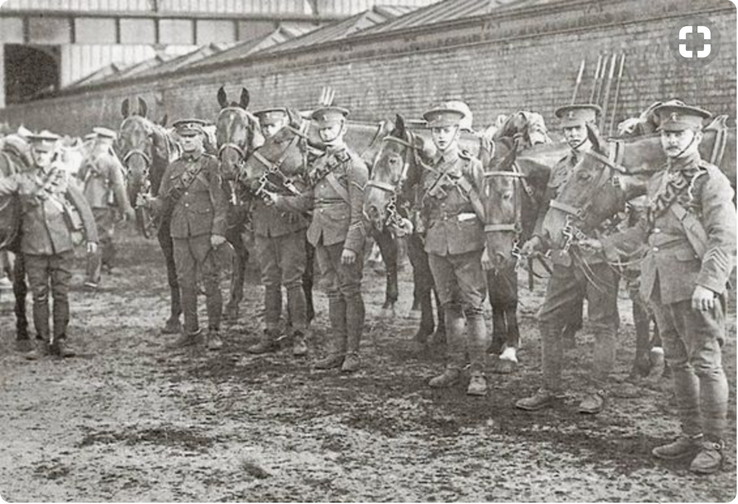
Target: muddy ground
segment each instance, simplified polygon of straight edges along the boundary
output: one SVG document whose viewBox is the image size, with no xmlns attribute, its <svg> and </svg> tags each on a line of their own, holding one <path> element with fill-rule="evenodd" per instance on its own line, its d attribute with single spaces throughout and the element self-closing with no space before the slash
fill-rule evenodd
<svg viewBox="0 0 738 504">
<path fill-rule="evenodd" d="M 520 310 L 522 333 L 521 367 L 514 375 L 490 375 L 491 393 L 482 399 L 465 396 L 465 383 L 449 390 L 431 390 L 426 382 L 444 367 L 440 349 L 418 352 L 410 342 L 418 321 L 410 309 L 412 288 L 409 264 L 401 271 L 401 298 L 394 317 L 382 316 L 383 274 L 366 269 L 367 334 L 362 343 L 363 370 L 351 376 L 311 369 L 310 359 L 297 360 L 287 351 L 266 356 L 250 356 L 244 349 L 257 340 L 261 322 L 260 291 L 255 266 L 251 264 L 240 321 L 224 330 L 225 348 L 218 353 L 167 350 L 173 337 L 159 335 L 168 307 L 164 268 L 156 244 L 124 231 L 118 275 L 105 277 L 102 291 L 92 294 L 81 291 L 83 261 L 76 260 L 70 336 L 81 355 L 74 359 L 27 362 L 13 350 L 14 322 L 9 294 L 0 297 L 0 496 L 7 501 L 502 501 L 596 501 L 723 502 L 736 496 L 735 383 L 735 313 L 731 312 L 724 362 L 730 378 L 730 435 L 724 471 L 706 478 L 690 474 L 686 462 L 662 463 L 650 457 L 650 449 L 677 434 L 673 399 L 667 381 L 631 390 L 619 385 L 605 412 L 593 417 L 576 413 L 577 398 L 592 342 L 584 327 L 565 376 L 572 395 L 559 407 L 532 414 L 515 409 L 513 403 L 539 387 L 540 347 L 534 318 L 544 290 L 539 280 L 533 293 L 523 288 Z M 631 365 L 634 338 L 629 299 L 621 294 L 621 342 L 614 382 L 625 380 Z M 326 331 L 328 302 L 319 292 L 312 350 L 316 354 Z"/>
</svg>

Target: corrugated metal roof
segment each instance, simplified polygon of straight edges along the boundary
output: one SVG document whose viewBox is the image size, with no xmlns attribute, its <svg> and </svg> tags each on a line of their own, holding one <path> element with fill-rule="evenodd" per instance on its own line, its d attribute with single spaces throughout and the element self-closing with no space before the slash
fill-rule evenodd
<svg viewBox="0 0 738 504">
<path fill-rule="evenodd" d="M 94 82 L 97 83 L 112 77 L 117 77 L 121 71 L 130 66 L 136 66 L 132 65 L 127 66 L 123 64 L 115 63 L 111 63 L 65 86 L 66 89 L 88 85 Z"/>
<path fill-rule="evenodd" d="M 366 30 L 362 34 L 380 33 L 436 24 L 458 19 L 481 16 L 510 9 L 514 9 L 553 2 L 558 0 L 444 0 L 373 28 Z"/>
<path fill-rule="evenodd" d="M 140 77 L 157 75 L 177 70 L 221 52 L 233 46 L 233 43 L 219 44 L 211 43 L 186 54 L 172 59 L 152 67 L 128 76 Z"/>
<path fill-rule="evenodd" d="M 307 34 L 284 43 L 266 51 L 272 53 L 287 51 L 341 39 L 361 31 L 380 25 L 405 14 L 412 12 L 417 7 L 395 6 L 376 6 L 371 9 L 353 16 L 347 19 L 333 23 L 323 28 L 311 32 Z"/>
<path fill-rule="evenodd" d="M 246 57 L 256 52 L 264 50 L 283 43 L 303 34 L 305 28 L 298 25 L 293 26 L 281 26 L 267 35 L 239 43 L 232 47 L 217 54 L 212 55 L 190 64 L 191 68 L 217 63 L 233 61 Z"/>
<path fill-rule="evenodd" d="M 101 79 L 95 81 L 100 83 L 123 79 L 149 69 L 154 68 L 175 58 L 175 55 L 158 54 L 152 58 L 124 68 L 115 74 L 107 76 Z"/>
</svg>

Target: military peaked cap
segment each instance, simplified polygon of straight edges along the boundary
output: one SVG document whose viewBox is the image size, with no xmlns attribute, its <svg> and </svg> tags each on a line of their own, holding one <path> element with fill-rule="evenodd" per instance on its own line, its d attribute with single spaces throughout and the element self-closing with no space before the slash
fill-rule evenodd
<svg viewBox="0 0 738 504">
<path fill-rule="evenodd" d="M 110 129 L 102 127 L 94 127 L 93 131 L 96 137 L 99 138 L 115 139 L 117 137 L 117 133 Z"/>
<path fill-rule="evenodd" d="M 578 126 L 582 126 L 588 123 L 594 124 L 597 120 L 598 116 L 602 113 L 602 109 L 597 104 L 573 104 L 560 107 L 554 112 L 555 116 L 561 120 L 560 125 L 563 128 Z"/>
<path fill-rule="evenodd" d="M 682 104 L 666 103 L 654 109 L 654 113 L 658 116 L 660 124 L 659 130 L 664 131 L 682 131 L 688 129 L 700 130 L 703 125 L 703 121 L 711 117 L 711 113 L 698 107 L 684 105 Z"/>
<path fill-rule="evenodd" d="M 325 127 L 329 127 L 342 122 L 349 116 L 349 110 L 338 106 L 324 106 L 313 111 L 311 117 L 316 123 L 319 128 Z"/>
<path fill-rule="evenodd" d="M 32 147 L 37 150 L 47 151 L 52 151 L 56 147 L 57 143 L 60 139 L 60 136 L 53 133 L 47 130 L 44 130 L 39 133 L 33 133 L 27 136 Z"/>
<path fill-rule="evenodd" d="M 197 134 L 203 134 L 205 129 L 202 129 L 210 123 L 201 119 L 192 118 L 190 119 L 182 119 L 173 123 L 176 132 L 181 136 L 193 136 Z"/>
<path fill-rule="evenodd" d="M 459 126 L 461 122 L 467 115 L 466 111 L 462 109 L 461 102 L 443 102 L 423 114 L 423 117 L 426 121 L 429 127 Z"/>
</svg>

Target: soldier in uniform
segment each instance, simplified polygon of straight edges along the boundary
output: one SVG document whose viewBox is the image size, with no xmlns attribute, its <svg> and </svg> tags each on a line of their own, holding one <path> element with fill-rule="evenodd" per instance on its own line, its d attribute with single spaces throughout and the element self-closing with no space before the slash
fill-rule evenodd
<svg viewBox="0 0 738 504">
<path fill-rule="evenodd" d="M 407 186 L 420 185 L 420 211 L 422 223 L 426 229 L 425 250 L 428 254 L 429 264 L 443 309 L 447 338 L 447 362 L 444 372 L 430 380 L 430 387 L 449 387 L 458 382 L 466 363 L 465 350 L 471 358 L 470 379 L 467 390 L 468 395 L 485 395 L 487 391 L 485 372 L 488 340 L 483 310 L 487 287 L 482 262 L 486 248 L 483 228 L 484 214 L 479 197 L 483 181 L 482 167 L 479 160 L 461 152 L 458 143 L 461 122 L 465 117 L 465 111 L 452 103 L 443 103 L 423 115 L 430 128 L 437 152 L 426 169 L 417 171 L 417 177 L 408 177 Z"/>
<path fill-rule="evenodd" d="M 344 143 L 348 110 L 340 107 L 329 106 L 316 109 L 312 115 L 326 149 L 325 154 L 316 159 L 309 173 L 309 188 L 299 196 L 287 196 L 271 193 L 266 195 L 277 208 L 301 213 L 313 208 L 313 217 L 307 232 L 308 241 L 316 247 L 316 255 L 326 286 L 329 302 L 329 315 L 331 326 L 331 345 L 328 355 L 314 364 L 317 369 L 341 368 L 342 372 L 356 372 L 360 367 L 359 351 L 365 316 L 364 302 L 361 293 L 361 285 L 363 262 L 362 256 L 365 240 L 365 231 L 362 212 L 365 186 L 368 180 L 368 170 L 363 160 Z"/>
<path fill-rule="evenodd" d="M 123 167 L 112 150 L 112 144 L 116 136 L 115 132 L 106 128 L 94 128 L 96 139 L 91 154 L 84 162 L 78 174 L 83 183 L 83 191 L 95 218 L 100 244 L 98 251 L 89 257 L 87 262 L 85 287 L 93 290 L 98 287 L 103 269 L 108 272 L 112 271 L 116 251 L 113 240 L 117 216 L 116 208 L 129 220 L 133 220 L 134 212 L 129 202 L 124 183 Z"/>
<path fill-rule="evenodd" d="M 583 254 L 584 265 L 567 252 L 556 250 L 552 253 L 553 273 L 549 280 L 543 305 L 538 318 L 542 341 L 543 365 L 542 387 L 532 396 L 518 401 L 516 407 L 526 410 L 536 410 L 549 406 L 562 395 L 561 384 L 561 372 L 563 357 L 563 332 L 571 319 L 581 314 L 582 301 L 586 298 L 588 302 L 588 313 L 595 340 L 592 370 L 586 392 L 578 407 L 579 413 L 598 414 L 605 406 L 607 379 L 615 363 L 619 318 L 617 304 L 617 298 L 619 278 L 615 270 L 609 267 L 601 253 Z M 594 124 L 600 111 L 599 106 L 585 104 L 561 107 L 554 113 L 560 118 L 565 137 L 572 150 L 552 169 L 546 200 L 537 223 L 535 234 L 523 247 L 523 252 L 529 254 L 535 251 L 551 247 L 542 224 L 550 202 L 558 193 L 585 152 L 592 148 L 587 136 L 587 123 Z M 584 275 L 583 269 L 591 270 L 591 276 Z"/>
<path fill-rule="evenodd" d="M 69 319 L 69 305 L 68 296 L 76 233 L 84 230 L 88 254 L 96 251 L 98 238 L 92 213 L 82 193 L 71 184 L 65 171 L 53 162 L 59 136 L 45 131 L 29 136 L 33 165 L 26 171 L 0 180 L 0 195 L 18 193 L 22 205 L 21 248 L 33 297 L 33 318 L 37 335 L 35 348 L 25 356 L 29 359 L 36 359 L 51 353 L 64 357 L 74 357 L 75 353 L 68 343 L 67 330 Z M 49 285 L 53 299 L 53 332 L 49 323 Z"/>
<path fill-rule="evenodd" d="M 246 350 L 251 353 L 260 354 L 278 349 L 279 324 L 281 315 L 282 295 L 281 286 L 285 285 L 292 332 L 293 356 L 303 356 L 307 354 L 305 335 L 307 329 L 306 302 L 302 279 L 306 266 L 306 248 L 305 244 L 306 232 L 309 222 L 303 214 L 279 209 L 259 198 L 254 201 L 251 209 L 256 255 L 260 266 L 262 282 L 264 284 L 265 330 L 260 341 Z M 289 149 L 295 135 L 286 128 L 290 123 L 290 115 L 286 108 L 269 108 L 256 113 L 263 134 L 267 142 L 273 142 L 281 146 L 280 150 Z M 282 178 L 299 179 L 307 174 L 282 174 Z M 246 181 L 247 185 L 252 186 L 258 184 L 258 180 Z M 281 181 L 274 177 L 273 184 L 282 185 Z M 288 195 L 292 193 L 285 188 L 282 194 Z"/>
<path fill-rule="evenodd" d="M 667 158 L 667 165 L 648 182 L 648 216 L 634 227 L 602 240 L 589 239 L 584 245 L 616 257 L 621 252 L 630 252 L 646 241 L 649 248 L 641 268 L 641 295 L 649 301 L 661 332 L 667 363 L 671 367 L 682 433 L 674 442 L 652 449 L 653 456 L 664 459 L 680 459 L 696 454 L 689 469 L 704 475 L 715 472 L 722 466 L 728 403 L 728 384 L 722 365 L 721 349 L 725 338 L 725 306 L 726 286 L 733 268 L 736 251 L 736 213 L 730 181 L 717 167 L 702 160 L 698 150 L 702 135 L 703 120 L 710 117 L 709 112 L 692 106 L 665 104 L 655 110 L 660 120 L 661 143 Z"/>
<path fill-rule="evenodd" d="M 215 157 L 204 153 L 204 135 L 202 127 L 207 123 L 198 119 L 188 119 L 175 122 L 174 127 L 181 140 L 183 156 L 168 166 L 164 174 L 158 196 L 140 195 L 140 203 L 149 206 L 165 220 L 169 221 L 174 251 L 174 257 L 184 313 L 184 327 L 182 336 L 174 343 L 175 348 L 196 345 L 202 341 L 197 312 L 198 275 L 204 285 L 208 318 L 207 349 L 219 350 L 223 345 L 220 333 L 222 302 L 215 251 L 225 243 L 227 201 L 219 170 L 219 164 Z"/>
</svg>

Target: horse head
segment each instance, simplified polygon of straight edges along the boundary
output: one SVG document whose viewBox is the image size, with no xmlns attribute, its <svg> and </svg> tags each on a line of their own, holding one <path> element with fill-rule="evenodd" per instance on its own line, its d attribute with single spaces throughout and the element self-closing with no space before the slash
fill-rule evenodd
<svg viewBox="0 0 738 504">
<path fill-rule="evenodd" d="M 521 240 L 523 199 L 525 197 L 523 187 L 525 176 L 522 172 L 516 160 L 517 154 L 517 142 L 509 138 L 504 138 L 495 143 L 494 156 L 485 167 L 483 187 L 481 197 L 486 219 L 485 226 L 485 234 L 489 256 L 494 268 L 499 271 L 514 266 L 518 259 L 517 246 Z"/>
<path fill-rule="evenodd" d="M 265 189 L 280 192 L 287 190 L 294 194 L 301 190 L 308 170 L 308 155 L 309 147 L 307 139 L 300 132 L 301 118 L 296 111 L 287 109 L 290 123 L 272 136 L 262 140 L 263 144 L 253 146 L 240 171 L 241 181 L 251 190 Z"/>
<path fill-rule="evenodd" d="M 562 187 L 556 199 L 550 202 L 550 208 L 543 222 L 544 233 L 548 234 L 555 247 L 564 249 L 576 239 L 575 232 L 589 233 L 609 218 L 624 209 L 625 202 L 634 195 L 624 189 L 620 181 L 621 176 L 628 176 L 627 170 L 609 159 L 609 153 L 607 145 L 588 124 L 588 137 L 592 145 L 590 151 L 581 154 L 581 158 Z"/>
<path fill-rule="evenodd" d="M 215 135 L 218 148 L 218 157 L 221 164 L 221 172 L 225 178 L 230 180 L 235 179 L 238 175 L 240 167 L 254 148 L 263 140 L 258 127 L 258 120 L 246 110 L 249 102 L 249 92 L 243 87 L 240 102 L 228 102 L 225 90 L 222 86 L 218 91 L 217 98 L 221 108 L 215 126 Z"/>
<path fill-rule="evenodd" d="M 548 131 L 542 116 L 538 113 L 526 111 L 519 111 L 509 116 L 508 116 L 494 134 L 493 140 L 499 140 L 503 138 L 511 138 L 517 142 L 518 152 L 539 144 L 550 144 L 552 141 L 548 134 Z"/>
<path fill-rule="evenodd" d="M 425 147 L 425 140 L 415 135 L 407 128 L 403 117 L 397 114 L 393 130 L 383 138 L 372 167 L 371 177 L 365 189 L 363 213 L 376 230 L 382 231 L 386 225 L 391 225 L 396 213 L 397 198 L 401 195 L 403 184 L 408 177 L 410 170 L 416 170 L 420 159 L 420 155 Z"/>
</svg>

